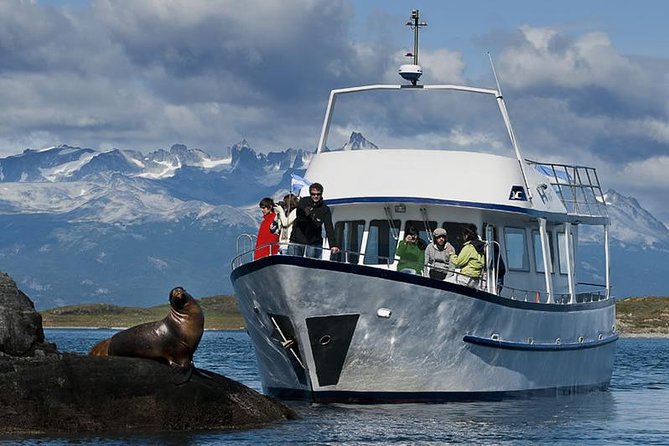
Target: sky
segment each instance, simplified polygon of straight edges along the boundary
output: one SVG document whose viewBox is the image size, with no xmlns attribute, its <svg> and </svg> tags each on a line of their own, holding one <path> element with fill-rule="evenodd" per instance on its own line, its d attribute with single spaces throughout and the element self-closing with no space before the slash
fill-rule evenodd
<svg viewBox="0 0 669 446">
<path fill-rule="evenodd" d="M 402 83 L 396 72 L 412 45 L 412 32 L 405 24 L 414 8 L 429 25 L 421 30 L 422 83 L 454 83 L 494 88 L 487 52 L 491 53 L 519 144 L 525 158 L 597 167 L 602 186 L 635 198 L 664 223 L 669 225 L 669 79 L 668 28 L 669 1 L 565 0 L 556 3 L 531 0 L 415 0 L 411 2 L 367 0 L 66 0 L 0 0 L 0 153 L 1 157 L 62 144 L 105 150 L 114 148 L 150 151 L 180 143 L 216 155 L 245 138 L 258 152 L 290 148 L 315 149 L 330 89 L 376 83 Z M 513 157 L 493 101 L 457 95 L 437 98 L 410 93 L 387 97 L 371 94 L 338 102 L 329 145 L 343 145 L 351 131 L 359 131 L 380 147 L 409 144 L 463 150 L 488 150 Z"/>
</svg>

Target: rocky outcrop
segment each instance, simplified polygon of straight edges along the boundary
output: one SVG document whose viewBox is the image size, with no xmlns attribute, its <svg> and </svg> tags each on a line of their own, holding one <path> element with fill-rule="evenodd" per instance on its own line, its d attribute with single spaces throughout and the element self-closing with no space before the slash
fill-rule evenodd
<svg viewBox="0 0 669 446">
<path fill-rule="evenodd" d="M 189 381 L 179 385 L 175 385 L 175 370 L 166 365 L 147 359 L 115 357 L 90 357 L 63 353 L 61 358 L 22 358 L 13 360 L 7 357 L 0 358 L 0 432 L 11 433 L 40 432 L 91 432 L 136 430 L 163 431 L 206 429 L 234 429 L 255 427 L 296 417 L 294 412 L 282 404 L 226 377 L 210 372 L 195 373 Z"/>
<path fill-rule="evenodd" d="M 32 301 L 22 292 L 18 289 L 15 282 L 6 274 L 0 271 L 0 352 L 12 356 L 30 356 L 46 351 L 51 352 L 56 350 L 52 344 L 44 344 L 44 336 L 41 315 L 36 312 Z"/>
<path fill-rule="evenodd" d="M 29 298 L 17 288 L 15 282 L 6 274 L 0 272 L 0 433 L 43 433 L 125 431 L 129 429 L 166 431 L 204 429 L 233 429 L 254 427 L 297 417 L 293 411 L 278 401 L 263 395 L 237 382 L 212 372 L 198 370 L 186 383 L 178 371 L 164 364 L 147 359 L 115 357 L 92 357 L 58 352 L 55 345 L 44 342 L 42 321 Z"/>
</svg>

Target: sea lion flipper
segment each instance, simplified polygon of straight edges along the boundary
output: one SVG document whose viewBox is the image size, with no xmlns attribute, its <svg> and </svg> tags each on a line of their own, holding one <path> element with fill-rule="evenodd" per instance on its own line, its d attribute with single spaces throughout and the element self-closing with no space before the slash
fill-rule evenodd
<svg viewBox="0 0 669 446">
<path fill-rule="evenodd" d="M 173 383 L 176 385 L 182 385 L 191 380 L 193 373 L 194 366 L 192 364 L 185 366 L 173 366 L 174 372 Z"/>
<path fill-rule="evenodd" d="M 213 379 L 213 375 L 210 374 L 206 371 L 202 369 L 199 369 L 194 366 L 193 365 L 193 370 L 192 372 L 193 374 L 201 377 L 207 379 Z"/>
<path fill-rule="evenodd" d="M 110 337 L 101 341 L 94 345 L 89 352 L 89 355 L 94 356 L 109 356 L 109 348 L 111 341 Z"/>
</svg>

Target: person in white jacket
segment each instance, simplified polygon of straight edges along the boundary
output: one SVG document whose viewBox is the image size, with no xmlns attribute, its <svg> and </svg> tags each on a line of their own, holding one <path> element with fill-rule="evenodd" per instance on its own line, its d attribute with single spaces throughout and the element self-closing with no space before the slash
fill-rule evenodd
<svg viewBox="0 0 669 446">
<path fill-rule="evenodd" d="M 292 194 L 284 196 L 283 201 L 275 205 L 274 210 L 276 215 L 273 226 L 279 234 L 279 254 L 286 254 L 293 226 L 296 219 L 297 197 Z"/>
</svg>

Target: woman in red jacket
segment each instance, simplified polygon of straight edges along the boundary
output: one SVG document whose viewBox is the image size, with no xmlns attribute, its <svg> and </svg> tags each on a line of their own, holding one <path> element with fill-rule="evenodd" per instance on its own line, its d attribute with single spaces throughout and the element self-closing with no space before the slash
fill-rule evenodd
<svg viewBox="0 0 669 446">
<path fill-rule="evenodd" d="M 263 218 L 258 231 L 254 254 L 254 260 L 270 255 L 277 255 L 279 248 L 279 235 L 271 232 L 270 228 L 276 214 L 273 211 L 274 203 L 271 198 L 265 197 L 260 201 L 259 206 L 263 215 Z"/>
</svg>

